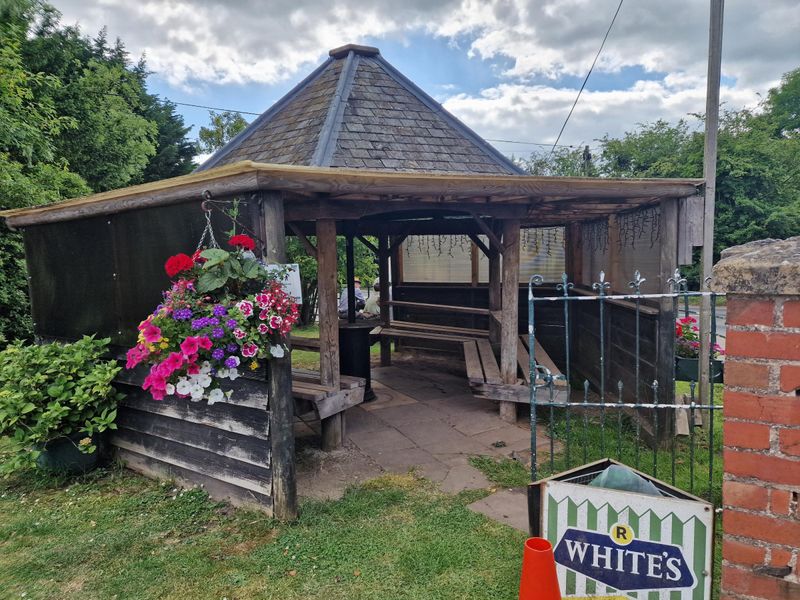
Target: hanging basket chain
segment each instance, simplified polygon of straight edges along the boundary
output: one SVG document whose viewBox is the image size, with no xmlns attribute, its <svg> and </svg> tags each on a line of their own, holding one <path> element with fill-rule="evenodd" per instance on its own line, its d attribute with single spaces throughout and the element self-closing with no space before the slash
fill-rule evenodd
<svg viewBox="0 0 800 600">
<path fill-rule="evenodd" d="M 203 192 L 204 201 L 201 204 L 201 209 L 205 212 L 206 222 L 206 226 L 200 239 L 197 250 L 199 250 L 207 237 L 211 248 L 221 248 L 214 236 L 213 229 L 211 222 L 211 216 L 212 210 L 216 210 L 256 241 L 263 252 L 266 252 L 266 245 L 262 238 L 255 233 L 248 227 L 224 210 L 220 209 L 217 205 L 232 204 L 232 201 L 217 200 L 213 200 L 210 192 L 207 190 Z"/>
</svg>

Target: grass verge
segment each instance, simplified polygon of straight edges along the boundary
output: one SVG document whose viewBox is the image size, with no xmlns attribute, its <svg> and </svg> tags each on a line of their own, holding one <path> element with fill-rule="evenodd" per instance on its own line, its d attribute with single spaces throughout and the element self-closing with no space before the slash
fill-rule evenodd
<svg viewBox="0 0 800 600">
<path fill-rule="evenodd" d="M 299 521 L 290 525 L 279 524 L 258 513 L 235 509 L 210 501 L 202 490 L 181 491 L 169 484 L 148 480 L 122 469 L 110 469 L 66 482 L 31 472 L 0 483 L 0 589 L 10 598 L 152 599 L 308 599 L 504 599 L 514 597 L 518 584 L 520 550 L 524 535 L 466 509 L 473 495 L 447 496 L 435 490 L 430 483 L 410 475 L 384 477 L 350 489 L 340 501 L 303 503 Z"/>
</svg>

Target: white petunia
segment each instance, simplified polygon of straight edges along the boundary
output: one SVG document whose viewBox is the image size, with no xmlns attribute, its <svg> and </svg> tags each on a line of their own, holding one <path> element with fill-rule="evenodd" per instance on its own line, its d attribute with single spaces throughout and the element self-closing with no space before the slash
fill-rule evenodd
<svg viewBox="0 0 800 600">
<path fill-rule="evenodd" d="M 211 369 L 211 365 L 209 361 L 204 361 L 201 365 L 200 372 L 203 373 L 209 373 Z"/>
<path fill-rule="evenodd" d="M 190 396 L 193 401 L 200 401 L 203 397 L 205 391 L 202 387 L 196 386 L 191 389 Z"/>
<path fill-rule="evenodd" d="M 181 377 L 178 381 L 176 388 L 177 392 L 182 395 L 186 395 L 190 393 L 192 386 L 186 377 Z"/>
<path fill-rule="evenodd" d="M 209 392 L 208 397 L 208 403 L 209 405 L 225 400 L 225 395 L 221 389 L 215 388 Z"/>
<path fill-rule="evenodd" d="M 205 374 L 200 374 L 200 375 L 197 379 L 197 384 L 202 387 L 206 388 L 211 384 L 212 380 L 212 379 L 209 375 Z"/>
<path fill-rule="evenodd" d="M 238 370 L 234 368 L 235 369 L 230 369 L 228 376 L 228 378 L 232 381 L 236 380 L 239 376 Z"/>
<path fill-rule="evenodd" d="M 273 357 L 278 358 L 283 358 L 285 354 L 284 346 L 279 345 L 275 345 L 270 347 L 270 353 Z"/>
</svg>

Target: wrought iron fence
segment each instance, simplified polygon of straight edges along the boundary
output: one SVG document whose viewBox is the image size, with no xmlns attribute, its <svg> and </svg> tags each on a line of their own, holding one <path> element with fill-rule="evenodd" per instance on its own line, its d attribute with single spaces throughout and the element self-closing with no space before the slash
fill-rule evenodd
<svg viewBox="0 0 800 600">
<path fill-rule="evenodd" d="M 633 292 L 628 294 L 609 294 L 610 285 L 602 271 L 592 287 L 597 295 L 578 294 L 565 273 L 556 288 L 560 295 L 535 296 L 534 288 L 543 284 L 543 277 L 536 275 L 530 278 L 528 289 L 529 321 L 529 348 L 533 349 L 537 323 L 536 307 L 546 303 L 563 303 L 563 374 L 554 374 L 543 365 L 536 362 L 534 352 L 530 351 L 531 411 L 531 480 L 601 458 L 614 458 L 693 494 L 703 495 L 718 503 L 721 484 L 721 439 L 717 432 L 722 406 L 715 391 L 715 380 L 720 374 L 714 367 L 714 349 L 717 343 L 717 294 L 713 292 L 689 291 L 685 280 L 678 271 L 668 280 L 669 292 L 642 294 L 641 287 L 645 280 L 637 270 L 629 286 Z M 686 402 L 677 401 L 675 368 L 662 371 L 671 373 L 668 381 L 641 381 L 641 319 L 644 302 L 657 301 L 672 314 L 673 328 L 671 335 L 676 335 L 676 319 L 682 311 L 684 320 L 690 318 L 690 299 L 708 297 L 711 305 L 710 352 L 697 360 L 707 360 L 709 365 L 708 401 L 700 400 L 698 381 L 688 380 L 683 386 Z M 606 341 L 609 324 L 606 310 L 608 303 L 617 299 L 631 303 L 634 314 L 633 385 L 626 388 L 620 378 L 608 389 L 606 361 L 608 351 Z M 578 302 L 596 304 L 598 313 L 599 372 L 593 386 L 582 372 L 577 374 L 574 362 L 572 308 Z M 542 465 L 538 464 L 539 422 L 546 419 L 548 456 Z M 559 380 L 566 380 L 568 393 L 559 392 L 556 385 Z"/>
</svg>

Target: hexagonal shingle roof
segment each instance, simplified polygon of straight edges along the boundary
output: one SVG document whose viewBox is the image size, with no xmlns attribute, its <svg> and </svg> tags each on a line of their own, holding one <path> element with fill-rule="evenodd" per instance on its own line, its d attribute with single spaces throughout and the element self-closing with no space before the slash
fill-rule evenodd
<svg viewBox="0 0 800 600">
<path fill-rule="evenodd" d="M 264 163 L 355 168 L 395 171 L 446 172 L 480 174 L 522 174 L 517 166 L 451 114 L 382 58 L 377 48 L 348 45 L 330 51 L 329 58 L 291 91 L 256 119 L 244 130 L 197 169 L 202 170 L 246 160 Z"/>
</svg>

